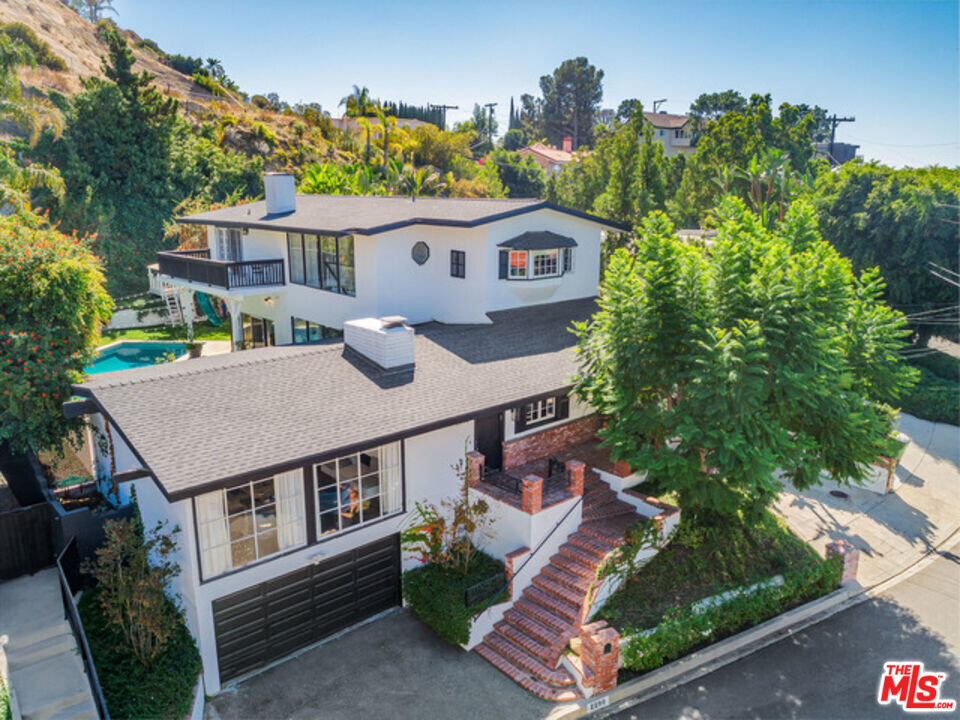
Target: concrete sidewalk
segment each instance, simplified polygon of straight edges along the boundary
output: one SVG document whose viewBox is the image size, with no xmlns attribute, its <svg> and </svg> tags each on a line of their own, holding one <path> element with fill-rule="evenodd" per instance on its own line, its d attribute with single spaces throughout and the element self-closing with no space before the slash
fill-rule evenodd
<svg viewBox="0 0 960 720">
<path fill-rule="evenodd" d="M 838 487 L 834 482 L 802 492 L 789 488 L 781 494 L 774 508 L 785 520 L 793 531 L 824 555 L 826 543 L 843 538 L 861 550 L 858 580 L 866 588 L 885 580 L 912 565 L 960 528 L 960 428 L 949 424 L 927 422 L 906 414 L 900 414 L 900 430 L 912 439 L 896 471 L 903 483 L 895 493 L 880 495 L 855 487 L 842 487 L 850 499 L 838 498 L 829 494 Z"/>
</svg>

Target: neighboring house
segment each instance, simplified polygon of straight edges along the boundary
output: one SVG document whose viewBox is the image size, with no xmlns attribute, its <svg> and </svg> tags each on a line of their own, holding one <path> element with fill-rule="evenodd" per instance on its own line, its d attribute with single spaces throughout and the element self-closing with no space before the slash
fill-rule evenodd
<svg viewBox="0 0 960 720">
<path fill-rule="evenodd" d="M 825 158 L 829 161 L 831 166 L 837 166 L 849 162 L 857 157 L 857 152 L 860 146 L 855 144 L 840 142 L 833 142 L 831 151 L 831 142 L 814 142 L 815 156 Z"/>
<path fill-rule="evenodd" d="M 692 124 L 689 116 L 671 114 L 664 111 L 656 112 L 644 112 L 644 117 L 653 125 L 655 138 L 661 143 L 664 149 L 664 154 L 669 157 L 678 154 L 693 154 L 696 148 L 691 145 Z"/>
<path fill-rule="evenodd" d="M 532 157 L 548 175 L 559 173 L 565 165 L 573 159 L 572 137 L 564 137 L 562 147 L 559 149 L 553 146 L 538 142 L 522 148 L 518 151 L 521 155 Z"/>
<path fill-rule="evenodd" d="M 560 665 L 560 651 L 613 586 L 588 581 L 631 524 L 648 517 L 669 527 L 677 511 L 629 489 L 643 478 L 611 460 L 594 436 L 602 421 L 568 392 L 577 367 L 571 321 L 588 319 L 595 309 L 602 231 L 623 229 L 613 222 L 535 200 L 519 201 L 295 196 L 290 176 L 270 175 L 265 201 L 183 218 L 181 222 L 208 224 L 211 258 L 161 252 L 160 269 L 164 281 L 224 298 L 261 330 L 252 337 L 282 345 L 94 376 L 74 388 L 77 399 L 64 405 L 67 416 L 87 415 L 104 443 L 95 443 L 99 478 L 122 473 L 121 500 L 134 490 L 146 526 L 165 521 L 181 529 L 176 586 L 201 653 L 206 693 L 401 603 L 400 574 L 417 563 L 400 550 L 399 536 L 417 502 L 437 502 L 454 494 L 461 483 L 454 467 L 466 457 L 471 494 L 485 497 L 497 522 L 484 550 L 505 561 L 512 583 L 512 598 L 487 610 L 473 625 L 468 645 L 530 690 L 554 701 L 580 696 L 572 674 Z M 333 329 L 343 332 L 343 340 L 322 339 Z"/>
<path fill-rule="evenodd" d="M 268 173 L 266 200 L 180 218 L 180 222 L 205 226 L 208 234 L 207 250 L 159 252 L 156 282 L 181 289 L 182 307 L 190 307 L 193 293 L 202 292 L 221 300 L 229 310 L 235 346 L 250 347 L 308 342 L 340 335 L 345 320 L 401 314 L 414 324 L 434 320 L 447 323 L 488 323 L 487 312 L 596 295 L 602 230 L 616 225 L 589 215 L 534 199 L 465 199 L 353 196 L 295 196 L 292 176 Z"/>
</svg>

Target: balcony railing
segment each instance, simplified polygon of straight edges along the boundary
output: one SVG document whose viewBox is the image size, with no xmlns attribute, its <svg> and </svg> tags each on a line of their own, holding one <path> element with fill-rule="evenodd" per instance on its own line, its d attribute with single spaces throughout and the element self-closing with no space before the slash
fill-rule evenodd
<svg viewBox="0 0 960 720">
<path fill-rule="evenodd" d="M 281 285 L 285 284 L 284 261 L 280 259 L 244 261 L 223 261 L 210 259 L 209 249 L 201 250 L 165 251 L 157 253 L 159 270 L 161 274 L 198 283 L 229 289 Z"/>
</svg>

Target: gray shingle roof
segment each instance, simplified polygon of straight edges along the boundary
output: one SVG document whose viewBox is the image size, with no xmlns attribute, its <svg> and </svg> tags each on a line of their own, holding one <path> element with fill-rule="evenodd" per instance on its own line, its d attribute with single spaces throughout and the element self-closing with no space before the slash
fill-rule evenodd
<svg viewBox="0 0 960 720">
<path fill-rule="evenodd" d="M 529 231 L 508 240 L 499 243 L 498 247 L 512 248 L 518 250 L 537 250 L 576 247 L 578 243 L 572 238 L 548 231 Z"/>
<path fill-rule="evenodd" d="M 289 346 L 252 350 L 100 375 L 77 387 L 78 393 L 93 396 L 147 465 L 168 497 L 179 499 L 234 478 L 268 468 L 278 470 L 314 456 L 361 444 L 369 445 L 475 416 L 483 410 L 510 406 L 566 387 L 576 370 L 570 321 L 587 319 L 595 309 L 594 298 L 490 313 L 491 325 L 454 326 L 430 323 L 417 327 L 414 370 L 402 373 L 381 371 L 339 343 L 314 346 Z"/>
<path fill-rule="evenodd" d="M 176 219 L 181 223 L 256 228 L 269 230 L 326 234 L 354 234 L 371 235 L 406 226 L 420 224 L 469 227 L 541 209 L 549 209 L 583 218 L 616 229 L 627 229 L 619 223 L 536 199 L 481 199 L 385 196 L 296 195 L 296 210 L 288 213 L 267 215 L 265 200 L 205 212 Z"/>
</svg>

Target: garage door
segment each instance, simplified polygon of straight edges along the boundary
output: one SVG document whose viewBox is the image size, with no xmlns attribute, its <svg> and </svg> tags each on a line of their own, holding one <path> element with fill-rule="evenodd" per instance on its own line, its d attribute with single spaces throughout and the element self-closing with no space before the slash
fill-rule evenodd
<svg viewBox="0 0 960 720">
<path fill-rule="evenodd" d="M 394 535 L 214 601 L 213 607 L 221 683 L 250 672 L 375 614 L 401 603 L 399 535 Z"/>
</svg>

